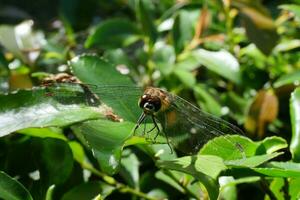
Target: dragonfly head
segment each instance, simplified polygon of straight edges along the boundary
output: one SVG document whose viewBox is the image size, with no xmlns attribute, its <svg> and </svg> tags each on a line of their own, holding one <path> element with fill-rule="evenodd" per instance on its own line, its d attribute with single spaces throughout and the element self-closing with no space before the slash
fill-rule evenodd
<svg viewBox="0 0 300 200">
<path fill-rule="evenodd" d="M 161 106 L 161 101 L 158 97 L 149 95 L 150 94 L 143 94 L 145 95 L 141 96 L 139 103 L 139 106 L 143 109 L 145 114 L 152 115 L 160 110 Z"/>
</svg>

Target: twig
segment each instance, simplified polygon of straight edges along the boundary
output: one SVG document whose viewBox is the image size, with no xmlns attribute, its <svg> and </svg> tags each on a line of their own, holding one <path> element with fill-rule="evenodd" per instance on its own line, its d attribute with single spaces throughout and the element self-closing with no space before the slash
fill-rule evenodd
<svg viewBox="0 0 300 200">
<path fill-rule="evenodd" d="M 81 167 L 90 171 L 94 174 L 103 179 L 106 183 L 115 187 L 121 192 L 124 193 L 130 193 L 132 194 L 148 200 L 157 200 L 154 198 L 150 197 L 146 194 L 128 186 L 124 184 L 119 182 L 112 177 L 107 175 L 96 169 L 94 167 L 87 163 L 83 162 Z"/>
</svg>

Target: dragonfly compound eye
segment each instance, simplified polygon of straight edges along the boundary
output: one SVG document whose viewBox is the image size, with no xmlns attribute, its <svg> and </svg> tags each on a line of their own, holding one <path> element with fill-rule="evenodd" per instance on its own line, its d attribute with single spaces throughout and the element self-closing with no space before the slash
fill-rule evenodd
<svg viewBox="0 0 300 200">
<path fill-rule="evenodd" d="M 155 112 L 159 111 L 161 107 L 161 100 L 158 98 L 154 98 L 147 95 L 143 95 L 141 99 L 139 105 L 145 112 L 149 114 L 153 114 Z"/>
</svg>

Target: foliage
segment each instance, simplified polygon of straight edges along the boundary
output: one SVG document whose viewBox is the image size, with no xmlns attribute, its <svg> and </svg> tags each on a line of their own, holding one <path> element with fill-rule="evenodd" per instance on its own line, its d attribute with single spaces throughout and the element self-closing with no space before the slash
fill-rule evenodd
<svg viewBox="0 0 300 200">
<path fill-rule="evenodd" d="M 300 42 L 299 38 L 300 14 L 299 0 L 274 2 L 229 0 L 217 1 L 175 1 L 171 0 L 155 1 L 142 0 L 116 1 L 77 0 L 73 1 L 62 0 L 57 3 L 58 12 L 41 12 L 53 7 L 53 1 L 33 2 L 5 1 L 1 3 L 0 28 L 0 150 L 0 198 L 11 199 L 164 199 L 245 199 L 250 196 L 254 199 L 300 199 L 300 149 L 299 134 L 300 92 L 299 88 L 300 74 Z M 133 129 L 142 110 L 136 105 L 141 93 L 140 88 L 149 85 L 164 88 L 199 106 L 204 110 L 235 124 L 244 130 L 244 135 L 221 136 L 207 142 L 196 155 L 185 155 L 176 150 L 172 153 L 166 142 L 166 138 L 151 131 L 144 137 L 140 134 L 150 131 L 152 123 L 147 123 L 145 130 L 141 127 L 133 137 Z M 45 77 L 63 72 L 70 73 L 87 86 L 90 92 L 83 85 L 67 83 L 40 86 Z M 243 146 L 243 152 L 238 151 L 238 147 L 231 144 L 233 140 Z"/>
</svg>

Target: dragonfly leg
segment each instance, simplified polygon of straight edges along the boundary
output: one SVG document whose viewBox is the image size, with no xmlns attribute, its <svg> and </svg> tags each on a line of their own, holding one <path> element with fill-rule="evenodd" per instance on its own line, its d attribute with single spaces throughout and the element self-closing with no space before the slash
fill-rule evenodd
<svg viewBox="0 0 300 200">
<path fill-rule="evenodd" d="M 154 126 L 151 130 L 151 131 L 155 129 L 156 127 L 157 131 L 157 132 L 154 138 L 154 142 L 158 136 L 160 132 L 159 126 L 158 126 L 154 116 L 152 114 L 152 120 L 154 124 Z"/>
<path fill-rule="evenodd" d="M 139 118 L 136 125 L 134 129 L 133 135 L 135 135 L 136 131 L 144 120 L 145 120 L 146 114 L 143 112 Z"/>
<path fill-rule="evenodd" d="M 143 137 L 146 133 L 146 120 L 143 121 L 144 126 L 143 133 Z M 147 131 L 147 133 L 148 133 L 148 132 Z"/>
<path fill-rule="evenodd" d="M 169 146 L 171 152 L 169 153 L 172 154 L 173 154 L 173 149 L 170 144 L 169 140 L 166 134 L 165 135 L 167 142 L 168 147 Z"/>
</svg>

